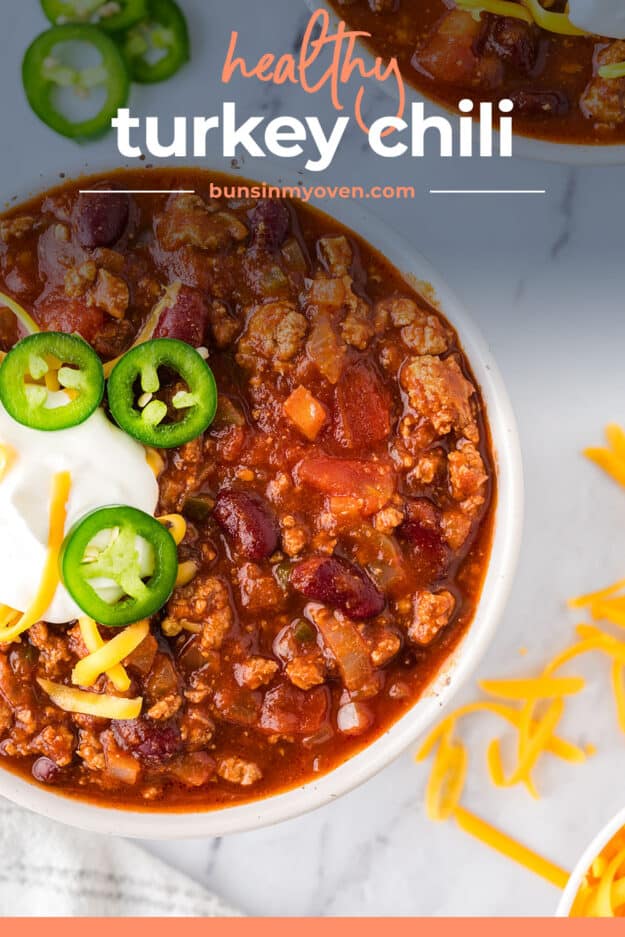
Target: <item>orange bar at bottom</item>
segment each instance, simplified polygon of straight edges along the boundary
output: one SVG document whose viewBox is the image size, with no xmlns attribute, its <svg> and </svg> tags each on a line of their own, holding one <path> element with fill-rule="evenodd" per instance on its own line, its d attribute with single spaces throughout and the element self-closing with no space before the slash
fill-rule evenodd
<svg viewBox="0 0 625 937">
<path fill-rule="evenodd" d="M 622 920 L 532 918 L 401 918 L 238 918 L 234 919 L 156 918 L 53 919 L 31 918 L 5 918 L 0 921 L 2 934 L 18 937 L 61 937 L 106 937 L 137 937 L 137 933 L 147 933 L 152 937 L 171 937 L 174 921 L 176 937 L 272 937 L 319 937 L 321 927 L 325 937 L 345 937 L 351 933 L 364 937 L 380 937 L 381 932 L 392 933 L 394 937 L 501 937 L 504 920 L 506 937 L 527 937 L 530 926 L 532 937 L 585 937 L 601 933 L 623 933 Z"/>
</svg>

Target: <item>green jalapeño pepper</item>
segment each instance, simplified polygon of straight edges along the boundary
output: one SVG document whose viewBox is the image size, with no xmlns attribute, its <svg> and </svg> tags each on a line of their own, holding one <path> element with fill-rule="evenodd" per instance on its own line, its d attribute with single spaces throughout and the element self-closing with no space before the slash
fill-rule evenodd
<svg viewBox="0 0 625 937">
<path fill-rule="evenodd" d="M 93 511 L 78 521 L 68 534 L 61 549 L 60 562 L 61 577 L 67 591 L 86 615 L 109 627 L 120 627 L 153 615 L 162 608 L 173 591 L 178 571 L 178 559 L 176 543 L 167 529 L 150 515 L 130 506 L 110 506 Z"/>
<path fill-rule="evenodd" d="M 124 431 L 146 445 L 158 448 L 170 448 L 177 447 L 199 436 L 213 421 L 217 407 L 217 390 L 213 373 L 198 352 L 191 346 L 177 339 L 157 338 L 140 344 L 129 350 L 114 367 L 108 382 L 108 402 L 112 416 Z M 175 392 L 168 395 L 169 405 L 161 397 L 167 395 L 168 385 L 162 393 L 159 369 L 174 375 Z"/>
<path fill-rule="evenodd" d="M 55 131 L 69 138 L 80 140 L 99 136 L 111 128 L 111 120 L 127 102 L 129 90 L 129 79 L 125 61 L 113 39 L 94 26 L 83 24 L 69 24 L 53 27 L 37 37 L 26 51 L 22 67 L 23 85 L 30 105 L 38 117 Z M 104 90 L 104 101 L 96 112 L 84 118 L 85 102 L 93 92 L 100 93 Z M 72 90 L 76 96 L 73 101 L 58 101 L 60 90 Z M 73 63 L 84 55 L 94 59 L 94 63 L 83 68 Z M 61 108 L 61 103 L 68 105 L 64 112 Z M 70 109 L 76 116 L 69 116 Z"/>
<path fill-rule="evenodd" d="M 80 336 L 58 332 L 40 332 L 21 339 L 6 356 L 0 367 L 0 400 L 11 417 L 20 423 L 35 429 L 47 431 L 61 430 L 83 423 L 100 404 L 104 390 L 104 377 L 102 363 L 91 347 Z"/>
<path fill-rule="evenodd" d="M 148 12 L 147 17 L 128 30 L 122 40 L 122 46 L 133 80 L 142 83 L 154 83 L 168 79 L 178 71 L 190 58 L 190 44 L 187 24 L 184 15 L 174 0 L 148 0 Z"/>
<path fill-rule="evenodd" d="M 69 23 L 90 23 L 98 26 L 108 32 L 123 31 L 146 16 L 147 10 L 147 0 L 88 0 L 41 0 L 43 11 L 53 25 L 61 25 Z"/>
</svg>

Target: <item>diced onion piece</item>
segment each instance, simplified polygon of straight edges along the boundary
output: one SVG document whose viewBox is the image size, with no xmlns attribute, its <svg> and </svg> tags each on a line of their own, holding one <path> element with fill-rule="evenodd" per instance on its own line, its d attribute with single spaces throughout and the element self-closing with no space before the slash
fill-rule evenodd
<svg viewBox="0 0 625 937">
<path fill-rule="evenodd" d="M 118 720 L 135 719 L 140 715 L 143 702 L 142 698 L 128 699 L 102 694 L 97 694 L 58 684 L 42 678 L 38 678 L 37 682 L 43 690 L 58 707 L 64 711 L 96 716 L 101 718 Z"/>
<path fill-rule="evenodd" d="M 106 672 L 126 658 L 145 638 L 149 632 L 149 623 L 146 619 L 132 624 L 92 653 L 78 662 L 72 672 L 72 681 L 81 686 L 92 686 L 101 674 Z"/>
<path fill-rule="evenodd" d="M 366 704 L 359 702 L 348 702 L 340 706 L 337 712 L 337 728 L 343 735 L 352 736 L 357 736 L 362 734 L 368 730 L 373 723 L 374 719 L 373 715 L 370 709 Z"/>
</svg>

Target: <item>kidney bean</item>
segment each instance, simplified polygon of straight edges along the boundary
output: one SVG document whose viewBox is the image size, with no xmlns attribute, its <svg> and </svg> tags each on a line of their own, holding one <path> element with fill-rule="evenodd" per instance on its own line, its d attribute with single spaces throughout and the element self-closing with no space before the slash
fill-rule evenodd
<svg viewBox="0 0 625 937">
<path fill-rule="evenodd" d="M 111 723 L 114 736 L 118 744 L 123 750 L 136 756 L 140 762 L 149 765 L 158 765 L 167 762 L 182 750 L 183 745 L 179 727 L 173 722 L 160 722 L 147 718 L 141 717 L 134 720 L 115 721 Z"/>
<path fill-rule="evenodd" d="M 313 557 L 297 564 L 291 575 L 291 585 L 307 598 L 340 610 L 350 618 L 367 619 L 379 615 L 385 607 L 385 598 L 367 574 L 360 567 L 343 559 L 333 557 Z"/>
<path fill-rule="evenodd" d="M 279 528 L 273 512 L 267 502 L 257 494 L 233 489 L 223 489 L 217 496 L 213 512 L 213 516 L 219 526 L 232 542 L 234 549 L 245 558 L 256 561 L 264 559 L 272 554 L 277 548 L 279 541 Z"/>
<path fill-rule="evenodd" d="M 284 202 L 276 199 L 260 200 L 257 205 L 252 211 L 249 216 L 252 232 L 252 245 L 271 251 L 275 251 L 279 249 L 285 240 L 290 228 L 290 213 Z"/>
<path fill-rule="evenodd" d="M 127 226 L 130 207 L 130 200 L 128 195 L 122 193 L 118 194 L 106 194 L 83 194 L 78 197 L 73 214 L 73 227 L 79 242 L 82 247 L 89 249 L 100 247 L 111 247 L 121 238 Z"/>
<path fill-rule="evenodd" d="M 569 112 L 569 99 L 563 94 L 556 91 L 521 91 L 510 93 L 509 98 L 513 101 L 516 113 L 535 118 L 546 118 L 554 116 L 563 116 Z"/>
<path fill-rule="evenodd" d="M 41 756 L 33 764 L 31 770 L 32 776 L 41 783 L 48 784 L 54 784 L 60 779 L 62 772 L 58 765 L 51 759 L 45 756 Z"/>
<path fill-rule="evenodd" d="M 535 28 L 518 20 L 508 17 L 491 17 L 488 33 L 485 44 L 486 49 L 493 52 L 502 60 L 510 64 L 514 69 L 523 74 L 527 75 L 531 73 L 537 62 L 539 46 L 539 35 Z"/>
<path fill-rule="evenodd" d="M 201 293 L 183 284 L 175 296 L 171 305 L 166 307 L 161 314 L 154 333 L 155 338 L 166 337 L 180 340 L 196 347 L 203 345 L 207 329 L 209 312 L 207 304 Z"/>
<path fill-rule="evenodd" d="M 448 566 L 450 558 L 450 551 L 444 540 L 441 524 L 440 512 L 427 498 L 421 498 L 407 503 L 407 518 L 397 530 L 397 535 L 402 539 L 408 542 L 412 548 L 414 559 L 413 571 L 418 571 L 426 579 L 437 578 L 445 572 Z"/>
</svg>

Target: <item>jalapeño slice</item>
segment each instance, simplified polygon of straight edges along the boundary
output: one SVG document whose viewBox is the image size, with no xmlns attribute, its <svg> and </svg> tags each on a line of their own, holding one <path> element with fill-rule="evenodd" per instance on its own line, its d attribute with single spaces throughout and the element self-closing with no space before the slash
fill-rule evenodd
<svg viewBox="0 0 625 937">
<path fill-rule="evenodd" d="M 66 429 L 84 422 L 95 410 L 101 402 L 104 390 L 104 376 L 101 361 L 88 343 L 76 335 L 59 332 L 41 332 L 22 338 L 6 356 L 0 367 L 0 400 L 11 417 L 21 424 L 38 430 L 51 431 Z"/>
<path fill-rule="evenodd" d="M 163 607 L 174 588 L 178 567 L 178 559 L 175 541 L 167 529 L 149 514 L 128 506 L 110 506 L 92 511 L 76 523 L 65 538 L 60 557 L 61 577 L 67 591 L 86 615 L 109 627 L 121 627 L 154 614 Z"/>
<path fill-rule="evenodd" d="M 122 429 L 145 445 L 157 448 L 172 448 L 177 447 L 199 436 L 213 421 L 217 407 L 217 389 L 212 371 L 197 351 L 191 346 L 176 339 L 160 338 L 145 342 L 129 350 L 114 367 L 108 382 L 108 400 L 111 414 Z M 167 388 L 161 388 L 162 376 L 165 372 L 174 378 Z M 174 387 L 168 404 L 158 394 L 165 396 L 169 387 Z"/>
<path fill-rule="evenodd" d="M 52 27 L 34 39 L 25 54 L 22 66 L 23 85 L 30 105 L 37 116 L 52 129 L 69 138 L 78 140 L 96 137 L 110 129 L 111 120 L 127 101 L 130 83 L 125 61 L 113 39 L 95 26 L 76 23 Z M 83 116 L 83 103 L 93 95 L 97 99 L 99 91 L 105 99 L 97 104 L 94 114 L 89 106 L 87 116 Z M 57 98 L 61 88 L 74 91 L 73 108 Z M 85 58 L 93 59 L 93 63 L 85 66 L 75 64 L 78 59 L 82 63 Z M 73 117 L 68 112 L 76 109 L 77 104 L 81 115 Z"/>
<path fill-rule="evenodd" d="M 172 0 L 148 0 L 147 16 L 128 30 L 121 40 L 122 50 L 127 62 L 132 79 L 140 83 L 153 83 L 163 81 L 174 75 L 190 58 L 190 45 L 188 28 L 185 17 L 177 3 Z"/>
<path fill-rule="evenodd" d="M 90 23 L 98 26 L 108 32 L 113 32 L 123 30 L 129 27 L 145 16 L 147 11 L 147 0 L 82 0 L 41 0 L 42 10 L 53 25 L 61 25 L 69 23 Z"/>
</svg>

